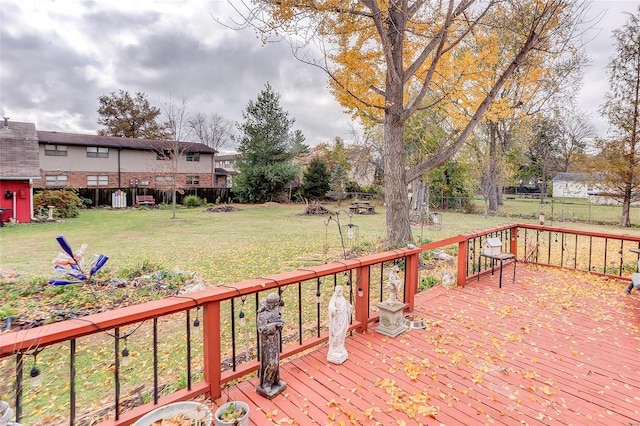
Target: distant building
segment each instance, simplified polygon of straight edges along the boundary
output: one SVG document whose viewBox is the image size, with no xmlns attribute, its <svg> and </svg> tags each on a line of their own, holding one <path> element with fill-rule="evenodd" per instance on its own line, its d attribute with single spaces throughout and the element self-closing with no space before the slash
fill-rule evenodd
<svg viewBox="0 0 640 426">
<path fill-rule="evenodd" d="M 590 203 L 599 204 L 620 204 L 619 200 L 610 196 L 605 187 L 601 183 L 597 175 L 594 178 L 592 175 L 583 173 L 566 173 L 562 172 L 557 174 L 552 180 L 553 186 L 553 191 L 552 196 L 555 198 L 570 198 L 587 199 Z M 637 202 L 632 204 L 637 205 Z"/>
<path fill-rule="evenodd" d="M 174 178 L 179 188 L 196 187 L 208 188 L 214 186 L 215 179 L 214 156 L 217 151 L 201 143 L 185 142 L 177 142 L 177 150 L 172 141 L 163 141 L 44 131 L 37 131 L 41 174 L 40 178 L 34 182 L 35 186 L 41 188 L 63 187 L 80 188 L 102 187 L 119 189 L 127 187 L 154 188 L 162 189 L 172 186 Z M 180 154 L 176 162 L 173 157 L 174 151 Z"/>
<path fill-rule="evenodd" d="M 107 191 L 127 190 L 130 195 L 128 204 L 133 205 L 135 193 L 167 191 L 175 185 L 181 192 L 201 194 L 209 192 L 214 199 L 220 191 L 214 192 L 210 190 L 230 188 L 235 170 L 235 155 L 216 156 L 217 150 L 201 143 L 139 139 L 37 130 L 34 124 L 10 121 L 5 119 L 0 130 L 0 187 L 2 198 L 0 204 L 5 222 L 9 217 L 21 222 L 31 220 L 33 209 L 32 195 L 34 190 L 53 188 L 71 188 L 96 194 L 96 205 Z M 9 198 L 10 193 L 15 193 L 17 198 Z"/>
<path fill-rule="evenodd" d="M 232 182 L 233 176 L 238 173 L 235 167 L 235 162 L 238 156 L 237 154 L 229 154 L 225 155 L 219 155 L 215 157 L 215 181 L 214 183 L 216 187 L 226 188 L 230 188 L 232 186 Z"/>
<path fill-rule="evenodd" d="M 588 179 L 590 179 L 589 175 L 582 173 L 574 173 L 562 172 L 556 174 L 552 181 L 552 196 L 555 198 L 576 198 L 589 199 L 589 192 L 594 192 L 594 184 Z"/>
</svg>

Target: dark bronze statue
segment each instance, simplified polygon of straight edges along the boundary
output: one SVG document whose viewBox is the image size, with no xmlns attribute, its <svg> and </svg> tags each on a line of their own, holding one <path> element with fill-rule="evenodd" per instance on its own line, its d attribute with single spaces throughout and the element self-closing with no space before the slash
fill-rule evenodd
<svg viewBox="0 0 640 426">
<path fill-rule="evenodd" d="M 280 337 L 284 322 L 279 311 L 280 298 L 276 292 L 268 295 L 266 299 L 262 304 L 257 314 L 257 327 L 259 335 L 260 361 L 259 380 L 259 384 L 256 389 L 257 393 L 270 399 L 273 398 L 286 389 L 286 383 L 280 379 L 279 364 L 279 355 Z"/>
</svg>

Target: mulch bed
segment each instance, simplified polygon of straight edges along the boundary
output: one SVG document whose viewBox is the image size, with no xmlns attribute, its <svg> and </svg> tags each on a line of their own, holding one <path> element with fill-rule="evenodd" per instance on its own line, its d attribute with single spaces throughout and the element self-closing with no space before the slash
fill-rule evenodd
<svg viewBox="0 0 640 426">
<path fill-rule="evenodd" d="M 220 212 L 232 212 L 241 210 L 237 208 L 232 206 L 226 205 L 221 205 L 212 207 L 206 209 L 207 212 L 213 212 L 211 213 Z"/>
</svg>

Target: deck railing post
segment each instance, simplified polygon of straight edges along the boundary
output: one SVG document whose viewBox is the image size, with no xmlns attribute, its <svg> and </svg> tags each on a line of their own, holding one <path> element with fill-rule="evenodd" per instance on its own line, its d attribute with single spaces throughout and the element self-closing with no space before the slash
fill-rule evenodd
<svg viewBox="0 0 640 426">
<path fill-rule="evenodd" d="M 464 287 L 466 283 L 467 277 L 467 266 L 468 258 L 467 260 L 468 242 L 466 238 L 458 243 L 457 281 L 457 287 Z"/>
<path fill-rule="evenodd" d="M 408 254 L 405 259 L 406 264 L 405 273 L 405 303 L 408 304 L 408 312 L 413 312 L 415 295 L 417 293 L 419 276 L 419 259 L 420 253 L 415 253 L 411 254 Z"/>
<path fill-rule="evenodd" d="M 518 257 L 517 253 L 518 243 L 518 226 L 516 225 L 511 228 L 510 229 L 510 252 L 515 255 L 515 259 L 519 258 Z"/>
<path fill-rule="evenodd" d="M 213 400 L 221 396 L 221 333 L 220 302 L 212 302 L 204 305 L 203 312 L 203 345 L 204 367 L 204 380 L 208 383 L 210 396 Z"/>
<path fill-rule="evenodd" d="M 362 333 L 367 332 L 369 312 L 370 268 L 367 264 L 366 266 L 361 266 L 356 269 L 356 287 L 355 310 L 355 317 L 356 321 L 359 321 L 360 325 L 356 330 L 357 332 Z"/>
</svg>

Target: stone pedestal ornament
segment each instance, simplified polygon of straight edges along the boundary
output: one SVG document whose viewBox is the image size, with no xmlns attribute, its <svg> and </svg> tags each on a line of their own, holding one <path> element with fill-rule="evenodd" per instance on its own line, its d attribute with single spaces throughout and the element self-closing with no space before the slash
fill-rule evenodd
<svg viewBox="0 0 640 426">
<path fill-rule="evenodd" d="M 279 312 L 280 298 L 277 293 L 271 293 L 262 303 L 257 313 L 257 329 L 259 336 L 260 360 L 259 379 L 259 383 L 256 389 L 257 393 L 269 399 L 273 398 L 285 390 L 287 385 L 284 381 L 280 379 L 279 362 L 279 353 L 280 337 L 284 322 Z"/>
<path fill-rule="evenodd" d="M 391 269 L 389 274 L 387 288 L 389 292 L 387 301 L 392 302 L 397 301 L 397 293 L 401 290 L 403 282 L 399 276 L 399 267 L 395 264 Z"/>
<path fill-rule="evenodd" d="M 377 304 L 380 315 L 380 322 L 375 331 L 390 337 L 395 337 L 407 330 L 403 315 L 404 303 L 397 300 L 397 293 L 402 289 L 402 281 L 399 276 L 399 267 L 396 265 L 390 270 L 387 288 L 389 292 L 387 299 Z"/>
<path fill-rule="evenodd" d="M 329 316 L 329 347 L 327 355 L 327 361 L 336 364 L 343 364 L 348 358 L 348 353 L 345 347 L 345 340 L 350 321 L 353 308 L 351 304 L 344 298 L 342 286 L 336 286 L 328 306 Z"/>
</svg>

